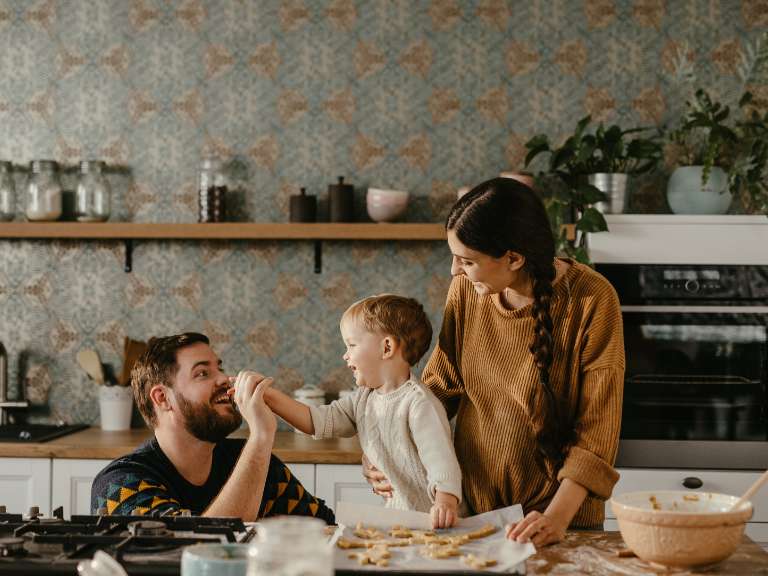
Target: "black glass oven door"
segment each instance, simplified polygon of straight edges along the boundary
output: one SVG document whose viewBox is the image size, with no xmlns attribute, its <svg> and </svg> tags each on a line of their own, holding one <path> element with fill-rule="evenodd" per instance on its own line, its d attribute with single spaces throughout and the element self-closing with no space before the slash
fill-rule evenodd
<svg viewBox="0 0 768 576">
<path fill-rule="evenodd" d="M 768 314 L 726 307 L 713 311 L 713 307 L 653 306 L 626 306 L 623 313 L 626 361 L 622 439 L 755 441 L 768 439 L 768 425 L 766 419 L 766 388 L 768 384 Z"/>
</svg>

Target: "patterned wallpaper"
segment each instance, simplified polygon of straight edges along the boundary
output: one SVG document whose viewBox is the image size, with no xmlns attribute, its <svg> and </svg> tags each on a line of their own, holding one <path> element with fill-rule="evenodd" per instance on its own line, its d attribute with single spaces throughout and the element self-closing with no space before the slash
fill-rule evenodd
<svg viewBox="0 0 768 576">
<path fill-rule="evenodd" d="M 238 220 L 287 221 L 289 195 L 303 185 L 323 200 L 327 187 L 340 174 L 356 186 L 358 218 L 365 220 L 364 193 L 368 185 L 411 190 L 407 221 L 441 221 L 460 187 L 521 165 L 525 140 L 538 131 L 562 136 L 585 113 L 609 122 L 652 124 L 662 122 L 673 108 L 668 73 L 675 50 L 686 44 L 702 84 L 716 94 L 736 87 L 735 67 L 745 49 L 768 25 L 768 0 L 49 0 L 0 0 L 0 158 L 14 162 L 20 191 L 30 159 L 55 157 L 71 171 L 82 157 L 104 158 L 110 165 L 114 197 L 113 220 L 193 222 L 196 218 L 195 176 L 201 156 L 215 152 L 235 159 L 233 176 Z M 141 339 L 186 330 L 206 331 L 231 371 L 248 366 L 274 375 L 285 391 L 307 383 L 335 391 L 354 384 L 340 357 L 343 351 L 337 325 L 340 312 L 354 299 L 385 290 L 413 295 L 424 302 L 437 329 L 449 276 L 448 251 L 441 243 L 325 243 L 322 275 L 313 273 L 313 245 L 308 242 L 201 243 L 138 242 L 132 274 L 122 272 L 122 245 L 111 242 L 0 241 L 0 338 L 11 352 L 11 382 L 18 382 L 20 360 L 38 402 L 48 401 L 34 411 L 35 419 L 97 422 L 96 389 L 77 368 L 73 357 L 81 347 L 93 346 L 118 370 L 123 336 Z M 634 211 L 667 211 L 659 183 L 638 188 L 630 201 Z"/>
</svg>

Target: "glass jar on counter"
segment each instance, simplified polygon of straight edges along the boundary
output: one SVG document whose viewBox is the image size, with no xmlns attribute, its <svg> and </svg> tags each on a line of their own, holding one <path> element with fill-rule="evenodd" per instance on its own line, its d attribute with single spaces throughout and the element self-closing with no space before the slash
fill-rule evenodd
<svg viewBox="0 0 768 576">
<path fill-rule="evenodd" d="M 51 160 L 37 160 L 30 163 L 30 174 L 27 186 L 26 203 L 26 218 L 31 221 L 55 221 L 62 215 L 62 190 L 58 170 L 58 164 Z"/>
<path fill-rule="evenodd" d="M 333 560 L 333 549 L 328 543 L 328 537 L 325 533 L 325 523 L 317 518 L 297 516 L 284 516 L 261 520 L 257 526 L 258 540 L 249 551 L 247 576 L 334 576 Z"/>
<path fill-rule="evenodd" d="M 14 180 L 11 171 L 11 163 L 6 161 L 0 161 L 0 221 L 9 221 L 14 219 L 15 213 L 15 207 L 16 201 Z"/>
<path fill-rule="evenodd" d="M 80 174 L 76 191 L 75 202 L 75 215 L 77 220 L 81 222 L 101 222 L 109 219 L 111 206 L 111 187 L 104 174 L 105 162 L 96 160 L 85 160 L 80 163 Z"/>
</svg>

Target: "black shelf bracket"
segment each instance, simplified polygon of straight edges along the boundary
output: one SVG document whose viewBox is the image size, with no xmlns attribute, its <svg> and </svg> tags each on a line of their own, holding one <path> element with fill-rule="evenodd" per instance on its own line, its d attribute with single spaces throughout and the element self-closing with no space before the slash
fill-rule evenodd
<svg viewBox="0 0 768 576">
<path fill-rule="evenodd" d="M 132 273 L 133 259 L 134 243 L 133 239 L 125 239 L 124 242 L 125 251 L 124 270 L 125 273 Z M 314 271 L 317 275 L 322 273 L 322 240 L 314 240 Z"/>
<path fill-rule="evenodd" d="M 125 239 L 125 256 L 124 273 L 131 273 L 132 271 L 133 249 L 134 247 L 132 239 Z"/>
<path fill-rule="evenodd" d="M 314 240 L 314 272 L 319 275 L 322 271 L 322 240 Z"/>
</svg>

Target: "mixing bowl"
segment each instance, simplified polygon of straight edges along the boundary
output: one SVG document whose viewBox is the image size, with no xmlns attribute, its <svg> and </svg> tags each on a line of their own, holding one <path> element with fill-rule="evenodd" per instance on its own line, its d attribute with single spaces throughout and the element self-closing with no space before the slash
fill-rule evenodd
<svg viewBox="0 0 768 576">
<path fill-rule="evenodd" d="M 718 562 L 728 557 L 738 546 L 743 536 L 745 525 L 752 515 L 753 508 L 750 502 L 745 502 L 732 512 L 731 507 L 738 501 L 739 497 L 716 493 L 681 491 L 644 491 L 624 493 L 613 497 L 611 503 L 623 538 L 628 547 L 641 559 L 669 566 L 694 566 Z"/>
</svg>

